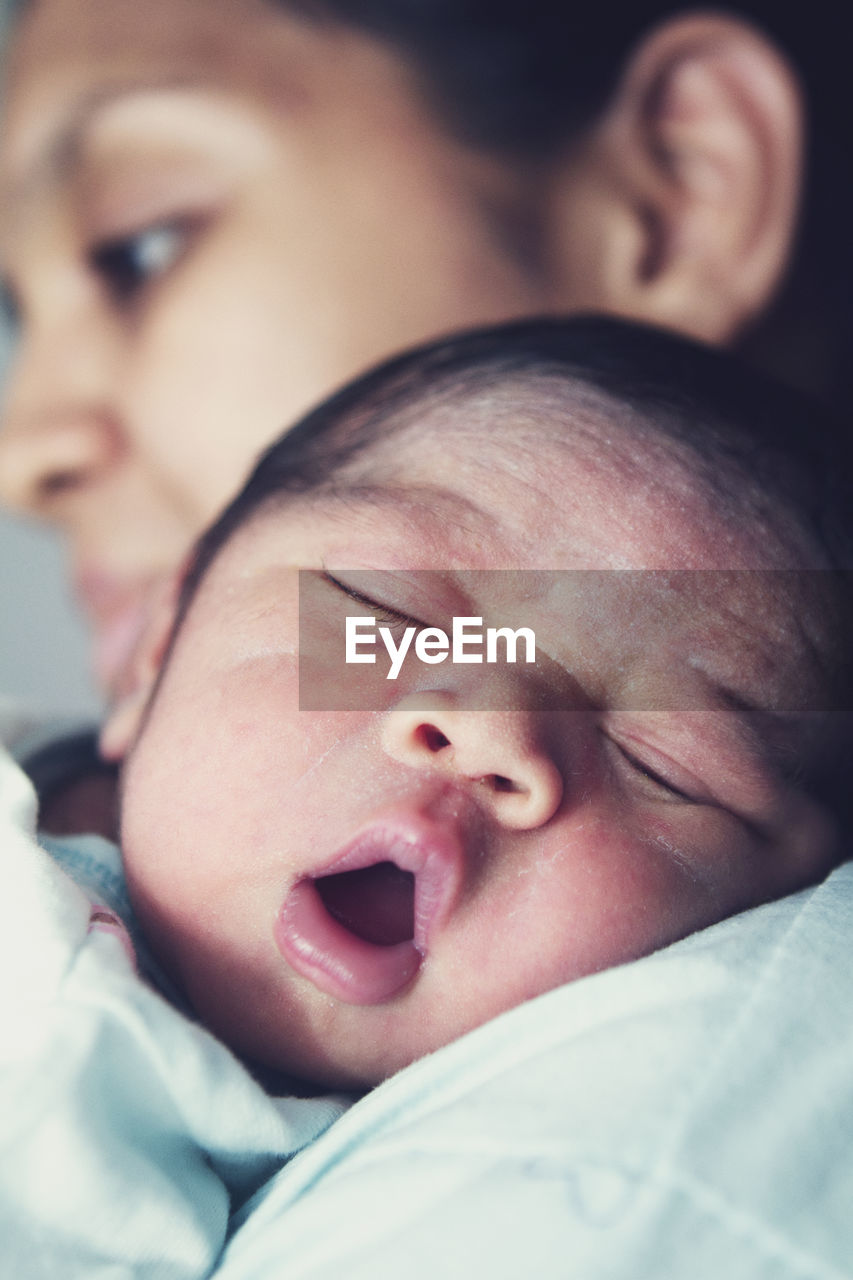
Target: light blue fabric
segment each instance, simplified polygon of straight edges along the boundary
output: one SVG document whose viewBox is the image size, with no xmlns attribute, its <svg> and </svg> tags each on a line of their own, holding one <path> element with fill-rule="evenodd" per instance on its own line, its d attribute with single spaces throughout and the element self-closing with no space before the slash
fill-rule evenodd
<svg viewBox="0 0 853 1280">
<path fill-rule="evenodd" d="M 96 835 L 82 836 L 61 840 L 38 834 L 39 844 L 85 893 L 90 902 L 98 902 L 111 909 L 123 922 L 128 932 L 136 957 L 136 967 L 141 977 L 155 987 L 175 1008 L 189 1016 L 189 1011 L 178 989 L 155 959 L 141 930 L 128 896 L 121 855 L 117 846 Z"/>
</svg>

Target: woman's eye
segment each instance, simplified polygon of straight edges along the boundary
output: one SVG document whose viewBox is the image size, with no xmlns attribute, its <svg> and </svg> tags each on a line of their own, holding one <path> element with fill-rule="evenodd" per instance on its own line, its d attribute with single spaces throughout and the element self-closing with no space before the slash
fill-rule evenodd
<svg viewBox="0 0 853 1280">
<path fill-rule="evenodd" d="M 133 301 L 136 295 L 152 280 L 162 275 L 174 265 L 186 248 L 187 228 L 177 222 L 165 222 L 148 227 L 132 234 L 104 240 L 93 247 L 88 254 L 90 266 L 103 283 L 115 301 L 123 304 Z"/>
</svg>

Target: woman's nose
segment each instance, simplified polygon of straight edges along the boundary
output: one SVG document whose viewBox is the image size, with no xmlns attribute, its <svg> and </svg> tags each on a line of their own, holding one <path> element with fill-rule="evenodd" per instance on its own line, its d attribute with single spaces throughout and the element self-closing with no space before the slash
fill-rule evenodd
<svg viewBox="0 0 853 1280">
<path fill-rule="evenodd" d="M 16 418 L 6 424 L 0 433 L 0 502 L 45 518 L 53 516 L 62 499 L 90 484 L 108 468 L 118 453 L 117 432 L 106 414 L 90 409 L 69 407 L 65 410 L 40 415 L 34 420 Z"/>
<path fill-rule="evenodd" d="M 417 694 L 402 700 L 386 713 L 383 725 L 383 748 L 391 757 L 407 765 L 438 770 L 468 784 L 476 784 L 478 800 L 500 824 L 510 829 L 529 830 L 545 825 L 560 807 L 564 789 L 563 775 L 537 731 L 537 716 L 529 711 L 468 709 L 455 703 L 451 694 Z"/>
<path fill-rule="evenodd" d="M 102 479 L 121 453 L 121 438 L 117 418 L 103 392 L 103 377 L 95 377 L 91 352 L 82 348 L 77 340 L 51 358 L 45 349 L 21 351 L 15 360 L 4 396 L 3 421 L 0 431 L 0 502 L 43 518 L 58 518 L 67 499 Z"/>
</svg>

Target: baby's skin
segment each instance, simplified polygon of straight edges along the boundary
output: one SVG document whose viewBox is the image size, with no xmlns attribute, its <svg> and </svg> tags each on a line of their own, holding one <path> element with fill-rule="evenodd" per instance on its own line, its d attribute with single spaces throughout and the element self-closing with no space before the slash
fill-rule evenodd
<svg viewBox="0 0 853 1280">
<path fill-rule="evenodd" d="M 125 762 L 121 836 L 131 897 L 155 948 L 205 1022 L 245 1057 L 334 1085 L 370 1085 L 528 998 L 576 978 L 637 958 L 723 918 L 817 880 L 836 860 L 835 825 L 782 761 L 806 758 L 822 683 L 796 586 L 805 559 L 765 527 L 736 529 L 681 455 L 648 435 L 641 438 L 589 408 L 566 414 L 522 391 L 434 409 L 365 452 L 329 492 L 289 497 L 260 512 L 229 539 L 200 584 L 161 673 L 171 617 L 168 606 L 148 640 L 134 695 L 118 708 L 103 737 L 107 752 Z M 451 629 L 454 616 L 533 630 L 535 663 L 405 662 L 393 681 L 381 646 L 375 664 L 344 667 L 345 619 L 373 617 L 398 638 L 409 627 Z M 327 709 L 300 709 L 300 647 L 313 662 L 310 688 L 303 673 L 303 708 L 325 690 Z M 345 699 L 348 683 L 362 694 L 358 706 Z"/>
</svg>

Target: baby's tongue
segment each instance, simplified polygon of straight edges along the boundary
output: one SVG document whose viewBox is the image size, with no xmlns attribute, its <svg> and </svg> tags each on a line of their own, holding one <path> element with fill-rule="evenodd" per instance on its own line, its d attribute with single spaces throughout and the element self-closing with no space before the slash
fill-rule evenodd
<svg viewBox="0 0 853 1280">
<path fill-rule="evenodd" d="M 313 882 L 323 904 L 330 916 L 356 936 L 375 945 L 392 946 L 412 939 L 414 930 L 414 876 L 389 861 L 383 861 L 360 870 L 344 872 L 319 878 Z"/>
</svg>

